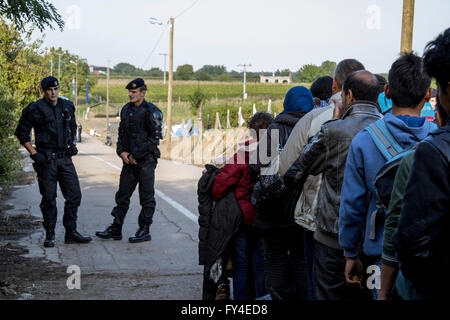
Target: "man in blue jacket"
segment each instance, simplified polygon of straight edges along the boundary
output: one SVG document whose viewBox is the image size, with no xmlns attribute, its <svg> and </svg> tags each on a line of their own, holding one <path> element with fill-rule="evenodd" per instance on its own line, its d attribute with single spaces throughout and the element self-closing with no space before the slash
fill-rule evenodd
<svg viewBox="0 0 450 320">
<path fill-rule="evenodd" d="M 361 243 L 364 243 L 363 248 L 364 254 L 376 264 L 380 264 L 384 226 L 383 221 L 383 216 L 376 215 L 377 210 L 374 183 L 375 177 L 386 161 L 367 130 L 363 130 L 354 137 L 347 158 L 341 195 L 339 218 L 339 244 L 343 248 L 346 261 L 345 277 L 348 286 L 355 287 L 361 286 L 363 271 L 359 256 Z M 386 98 L 392 99 L 393 107 L 393 114 L 386 114 L 383 120 L 387 129 L 403 149 L 408 149 L 428 136 L 432 127 L 431 123 L 424 118 L 420 116 L 421 109 L 431 96 L 430 84 L 432 80 L 422 71 L 422 59 L 411 52 L 403 55 L 394 62 L 389 73 L 388 83 L 385 87 Z M 373 293 L 376 297 L 376 289 Z"/>
</svg>

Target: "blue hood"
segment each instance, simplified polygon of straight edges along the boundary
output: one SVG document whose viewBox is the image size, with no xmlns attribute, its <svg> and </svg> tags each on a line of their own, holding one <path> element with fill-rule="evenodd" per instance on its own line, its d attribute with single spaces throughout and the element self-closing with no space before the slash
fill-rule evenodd
<svg viewBox="0 0 450 320">
<path fill-rule="evenodd" d="M 402 147 L 406 148 L 410 147 L 416 143 L 421 141 L 428 136 L 430 129 L 431 123 L 424 118 L 423 118 L 423 125 L 418 127 L 407 126 L 405 122 L 398 117 L 389 113 L 384 116 L 384 120 L 388 128 L 395 137 L 398 142 Z"/>
<path fill-rule="evenodd" d="M 284 109 L 281 114 L 300 111 L 301 112 L 308 112 L 313 109 L 314 105 L 313 101 L 313 97 L 309 89 L 303 86 L 297 86 L 290 89 L 287 93 L 285 97 L 284 104 Z"/>
</svg>

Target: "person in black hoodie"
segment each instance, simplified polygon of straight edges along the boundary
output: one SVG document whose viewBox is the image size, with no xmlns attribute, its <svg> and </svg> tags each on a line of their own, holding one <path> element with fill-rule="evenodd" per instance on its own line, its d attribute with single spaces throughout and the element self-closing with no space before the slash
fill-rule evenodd
<svg viewBox="0 0 450 320">
<path fill-rule="evenodd" d="M 294 210 L 299 194 L 298 190 L 287 190 L 282 198 L 271 201 L 270 205 L 257 209 L 253 225 L 261 234 L 263 238 L 264 254 L 264 264 L 266 288 L 273 299 L 305 299 L 307 290 L 303 246 L 303 229 L 294 222 Z M 268 168 L 274 165 L 274 160 L 282 150 L 295 124 L 308 112 L 314 108 L 313 97 L 309 89 L 301 85 L 290 89 L 286 95 L 284 102 L 284 110 L 276 117 L 274 122 L 268 127 L 265 138 L 261 139 L 258 148 L 256 164 L 250 165 L 250 169 L 257 179 L 266 173 Z M 268 172 L 277 172 L 277 169 L 269 169 Z M 271 140 L 279 138 L 277 142 Z"/>
</svg>

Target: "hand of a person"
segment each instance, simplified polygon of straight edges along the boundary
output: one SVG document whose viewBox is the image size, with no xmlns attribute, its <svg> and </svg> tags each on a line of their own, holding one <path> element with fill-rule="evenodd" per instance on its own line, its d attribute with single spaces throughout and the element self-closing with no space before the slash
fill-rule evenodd
<svg viewBox="0 0 450 320">
<path fill-rule="evenodd" d="M 129 164 L 130 163 L 129 159 L 130 153 L 123 151 L 125 152 L 122 152 L 120 156 L 123 161 L 125 164 Z"/>
<path fill-rule="evenodd" d="M 346 258 L 345 277 L 346 283 L 348 287 L 360 289 L 362 288 L 363 272 L 362 264 L 358 258 Z"/>
<path fill-rule="evenodd" d="M 334 104 L 333 119 L 341 119 L 343 115 L 343 107 L 341 103 L 337 100 L 334 99 L 332 100 Z"/>
<path fill-rule="evenodd" d="M 30 158 L 34 161 L 35 164 L 39 165 L 47 163 L 47 160 L 45 156 L 41 153 L 40 153 L 37 152 L 31 155 L 30 154 Z"/>
<path fill-rule="evenodd" d="M 133 165 L 137 165 L 137 162 L 131 154 L 130 153 L 129 159 L 129 163 Z"/>
</svg>

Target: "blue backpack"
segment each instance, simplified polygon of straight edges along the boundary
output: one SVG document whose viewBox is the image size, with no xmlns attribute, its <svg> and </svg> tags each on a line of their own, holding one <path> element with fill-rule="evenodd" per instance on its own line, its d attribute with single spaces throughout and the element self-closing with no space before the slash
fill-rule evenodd
<svg viewBox="0 0 450 320">
<path fill-rule="evenodd" d="M 376 239 L 376 224 L 383 222 L 388 209 L 395 177 L 401 161 L 403 157 L 415 150 L 418 144 L 406 149 L 402 148 L 395 138 L 391 133 L 382 119 L 380 119 L 373 123 L 365 129 L 370 135 L 373 141 L 385 159 L 386 161 L 375 177 L 374 187 L 377 198 L 377 208 L 370 218 L 370 232 L 369 237 L 372 241 Z M 434 123 L 430 127 L 430 131 L 438 127 Z"/>
</svg>

